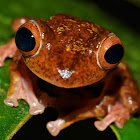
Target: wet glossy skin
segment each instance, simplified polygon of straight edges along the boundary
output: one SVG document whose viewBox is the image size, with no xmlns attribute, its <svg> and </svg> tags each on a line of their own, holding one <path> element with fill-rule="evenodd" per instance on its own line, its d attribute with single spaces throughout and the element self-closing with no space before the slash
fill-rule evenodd
<svg viewBox="0 0 140 140">
<path fill-rule="evenodd" d="M 80 87 L 88 85 L 96 82 L 103 78 L 106 74 L 108 70 L 100 67 L 98 55 L 100 57 L 105 54 L 99 50 L 103 43 L 111 38 L 114 41 L 108 41 L 110 44 L 106 47 L 110 47 L 113 45 L 118 43 L 122 44 L 120 40 L 108 30 L 105 29 L 97 25 L 87 21 L 81 20 L 75 17 L 67 15 L 57 15 L 48 20 L 49 21 L 44 21 L 36 19 L 27 22 L 19 28 L 27 27 L 26 28 L 33 32 L 37 43 L 34 51 L 29 52 L 24 55 L 32 55 L 29 57 L 24 56 L 25 62 L 29 69 L 35 73 L 38 76 L 48 82 L 60 87 L 71 88 L 76 87 Z M 115 65 L 108 64 L 104 64 L 110 68 L 111 68 Z M 103 61 L 103 58 L 100 59 Z"/>
<path fill-rule="evenodd" d="M 124 51 L 123 49 L 123 45 L 119 38 L 110 31 L 100 26 L 73 16 L 64 14 L 57 14 L 46 21 L 41 19 L 32 19 L 23 17 L 13 21 L 12 26 L 13 30 L 17 32 L 16 37 L 0 47 L 0 66 L 2 67 L 6 58 L 9 57 L 13 57 L 9 69 L 11 84 L 7 95 L 7 99 L 4 101 L 6 105 L 17 107 L 19 99 L 23 99 L 30 105 L 30 114 L 34 115 L 43 113 L 45 108 L 49 106 L 54 107 L 59 111 L 59 115 L 58 119 L 47 123 L 47 127 L 50 133 L 54 136 L 58 135 L 60 131 L 77 121 L 93 117 L 106 117 L 101 121 L 96 121 L 95 126 L 101 131 L 105 129 L 113 122 L 120 128 L 122 128 L 125 122 L 130 119 L 131 115 L 139 111 L 140 109 L 140 94 L 139 89 L 127 65 L 123 63 L 119 64 L 123 56 Z M 39 85 L 44 85 L 38 81 L 38 77 L 45 81 L 44 90 Z"/>
</svg>

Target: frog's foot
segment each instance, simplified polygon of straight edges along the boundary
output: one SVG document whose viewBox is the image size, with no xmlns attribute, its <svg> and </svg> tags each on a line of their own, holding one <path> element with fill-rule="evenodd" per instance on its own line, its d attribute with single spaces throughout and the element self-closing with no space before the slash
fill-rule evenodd
<svg viewBox="0 0 140 140">
<path fill-rule="evenodd" d="M 16 86 L 17 87 L 10 87 L 8 93 L 8 94 L 12 96 L 8 96 L 6 100 L 5 98 L 5 101 L 4 101 L 6 105 L 13 107 L 17 107 L 18 105 L 18 101 L 19 99 L 23 99 L 29 104 L 30 108 L 29 112 L 30 112 L 31 115 L 35 115 L 40 114 L 43 112 L 44 112 L 45 107 L 38 102 L 38 99 L 37 99 L 33 90 L 32 87 L 28 87 L 28 85 L 30 81 L 26 81 L 22 83 L 21 81 L 17 83 Z M 13 92 L 14 90 L 14 94 Z"/>
<path fill-rule="evenodd" d="M 57 136 L 64 127 L 66 124 L 65 125 L 66 121 L 63 119 L 59 119 L 55 121 L 49 121 L 51 122 L 47 123 L 47 128 L 51 135 L 53 136 Z"/>
<path fill-rule="evenodd" d="M 65 128 L 78 121 L 83 120 L 85 119 L 94 117 L 94 114 L 90 111 L 86 111 L 83 113 L 82 114 L 81 109 L 80 109 L 78 110 L 77 110 L 63 117 L 56 119 L 58 120 L 48 122 L 46 126 L 48 130 L 52 136 L 57 136 L 60 132 L 61 130 Z"/>
<path fill-rule="evenodd" d="M 29 104 L 30 108 L 29 112 L 30 112 L 31 115 L 35 115 L 40 114 L 43 112 L 44 112 L 45 107 L 39 103 L 38 99 L 36 97 L 34 92 L 29 79 L 26 79 L 26 81 L 22 81 L 22 79 L 19 79 L 19 81 L 17 80 L 18 83 L 14 84 L 16 85 L 14 88 L 12 83 L 10 89 L 9 87 L 8 95 L 9 95 L 6 100 L 4 101 L 6 105 L 13 107 L 17 107 L 18 105 L 18 101 L 19 99 L 23 99 Z M 31 87 L 29 87 L 30 85 Z"/>
<path fill-rule="evenodd" d="M 29 111 L 31 115 L 35 115 L 43 113 L 45 108 L 44 106 L 37 102 L 34 102 L 29 104 L 30 108 L 30 110 Z M 12 107 L 17 107 L 19 105 L 17 99 L 9 98 L 8 98 L 4 100 L 4 103 L 9 106 Z M 23 99 L 25 100 L 24 97 Z"/>
<path fill-rule="evenodd" d="M 5 44 L 1 46 L 0 47 L 0 66 L 1 68 L 4 64 L 5 59 L 8 57 L 11 57 L 9 58 L 13 57 L 13 56 L 15 53 L 17 49 L 16 44 L 15 46 L 15 41 L 14 40 L 16 39 L 12 38 L 10 41 Z"/>
<path fill-rule="evenodd" d="M 39 101 L 36 96 L 35 92 L 37 91 L 35 89 L 34 91 L 32 80 L 35 81 L 36 81 L 35 76 L 34 77 L 30 71 L 29 71 L 24 62 L 23 59 L 20 59 L 18 63 L 18 65 L 14 63 L 16 62 L 12 60 L 12 62 L 10 66 L 10 76 L 11 84 L 9 90 L 8 89 L 7 99 L 4 101 L 6 105 L 14 107 L 17 107 L 18 105 L 18 100 L 21 99 L 25 100 L 29 105 L 30 106 L 30 110 L 29 110 L 31 115 L 42 114 L 40 113 L 44 112 L 45 106 L 39 103 Z"/>
<path fill-rule="evenodd" d="M 103 120 L 99 121 L 95 121 L 95 123 L 94 123 L 96 128 L 101 131 L 104 131 L 111 123 L 115 122 L 115 123 L 118 128 L 122 128 L 125 122 L 129 120 L 130 118 L 130 114 L 127 108 L 126 108 L 120 103 L 116 103 L 115 105 L 111 107 L 111 109 L 108 114 Z"/>
</svg>

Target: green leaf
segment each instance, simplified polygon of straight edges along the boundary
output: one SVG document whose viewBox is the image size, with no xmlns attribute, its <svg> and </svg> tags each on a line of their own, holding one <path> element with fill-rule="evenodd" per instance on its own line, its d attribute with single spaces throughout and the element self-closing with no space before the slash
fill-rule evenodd
<svg viewBox="0 0 140 140">
<path fill-rule="evenodd" d="M 11 38 L 13 34 L 14 34 L 10 28 L 10 24 L 12 20 L 18 17 L 25 16 L 42 18 L 46 19 L 53 15 L 57 13 L 68 13 L 93 22 L 109 29 L 113 31 L 122 41 L 125 47 L 125 56 L 124 58 L 127 62 L 131 68 L 134 75 L 139 85 L 140 85 L 140 72 L 139 74 L 140 64 L 139 66 L 140 58 L 139 56 L 140 52 L 139 46 L 140 42 L 140 33 L 135 30 L 126 23 L 117 18 L 111 13 L 105 11 L 92 1 L 76 0 L 55 0 L 51 1 L 43 0 L 19 0 L 21 1 L 13 0 L 1 0 L 0 3 L 0 44 L 3 44 Z M 0 140 L 9 139 L 23 126 L 23 124 L 31 117 L 28 113 L 29 108 L 27 104 L 23 101 L 19 101 L 19 107 L 13 108 L 6 106 L 3 102 L 6 97 L 6 94 L 10 83 L 8 71 L 8 67 L 11 60 L 6 60 L 4 68 L 0 68 Z M 112 125 L 111 126 L 112 130 L 114 131 L 116 135 L 119 140 L 136 140 L 140 139 L 140 117 L 136 118 L 133 118 L 126 123 L 123 129 L 119 129 Z"/>
<path fill-rule="evenodd" d="M 138 118 L 133 118 L 135 117 L 131 118 L 124 126 L 123 129 L 120 129 L 115 126 L 116 125 L 111 125 L 112 130 L 114 131 L 116 135 L 119 140 L 139 140 L 140 138 L 140 117 Z"/>
<path fill-rule="evenodd" d="M 9 83 L 8 66 L 10 61 L 8 60 L 7 60 L 4 67 L 0 69 L 0 138 L 1 140 L 6 139 L 10 139 L 20 128 L 31 116 L 28 112 L 29 107 L 28 106 L 24 101 L 21 101 L 19 102 L 20 104 L 18 108 L 12 108 L 5 105 L 4 102 L 3 102 L 6 97 L 7 91 L 9 87 Z"/>
</svg>

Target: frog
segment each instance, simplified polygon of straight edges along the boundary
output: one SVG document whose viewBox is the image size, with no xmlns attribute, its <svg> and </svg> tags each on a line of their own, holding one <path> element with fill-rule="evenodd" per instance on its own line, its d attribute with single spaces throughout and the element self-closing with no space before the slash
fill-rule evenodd
<svg viewBox="0 0 140 140">
<path fill-rule="evenodd" d="M 122 41 L 111 31 L 92 22 L 67 14 L 60 13 L 53 16 L 46 20 L 35 18 L 23 17 L 13 20 L 12 24 L 12 28 L 17 34 L 9 41 L 5 44 L 0 46 L 0 67 L 3 67 L 6 58 L 12 58 L 9 68 L 10 81 L 11 81 L 7 96 L 7 97 L 4 101 L 5 104 L 12 107 L 18 107 L 18 100 L 23 99 L 30 105 L 29 113 L 32 115 L 42 114 L 47 107 L 53 107 L 57 109 L 59 113 L 58 118 L 55 120 L 48 122 L 46 126 L 48 130 L 53 136 L 57 136 L 61 131 L 76 122 L 90 118 L 102 118 L 101 120 L 97 120 L 93 123 L 97 129 L 103 132 L 110 124 L 115 123 L 117 127 L 121 129 L 126 122 L 136 113 L 139 113 L 140 109 L 140 95 L 139 88 L 135 80 L 127 63 L 122 61 L 124 54 L 124 47 Z"/>
</svg>

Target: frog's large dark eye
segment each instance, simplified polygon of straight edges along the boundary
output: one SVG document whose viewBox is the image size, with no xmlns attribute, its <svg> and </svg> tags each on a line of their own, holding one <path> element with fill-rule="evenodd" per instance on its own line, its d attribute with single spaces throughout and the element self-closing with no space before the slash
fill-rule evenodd
<svg viewBox="0 0 140 140">
<path fill-rule="evenodd" d="M 35 55 L 38 51 L 41 43 L 41 36 L 39 28 L 36 22 L 34 21 L 28 21 L 26 22 L 22 25 L 21 26 L 18 30 L 15 37 L 15 42 L 17 46 L 17 47 L 21 53 L 25 56 L 31 56 Z"/>
<path fill-rule="evenodd" d="M 17 46 L 19 50 L 26 52 L 32 51 L 35 47 L 36 44 L 34 36 L 31 31 L 24 27 L 23 27 L 19 29 L 16 34 L 15 41 Z"/>
<path fill-rule="evenodd" d="M 116 44 L 114 45 L 107 50 L 104 56 L 106 61 L 111 64 L 115 64 L 119 62 L 122 58 L 124 53 L 124 50 L 121 44 Z"/>
<path fill-rule="evenodd" d="M 99 66 L 103 68 L 104 69 L 111 69 L 118 65 L 121 60 L 122 60 L 124 53 L 124 48 L 121 41 L 120 40 L 116 35 L 112 35 L 108 37 L 107 37 L 100 46 L 99 49 L 98 55 L 98 59 L 97 61 Z"/>
</svg>

